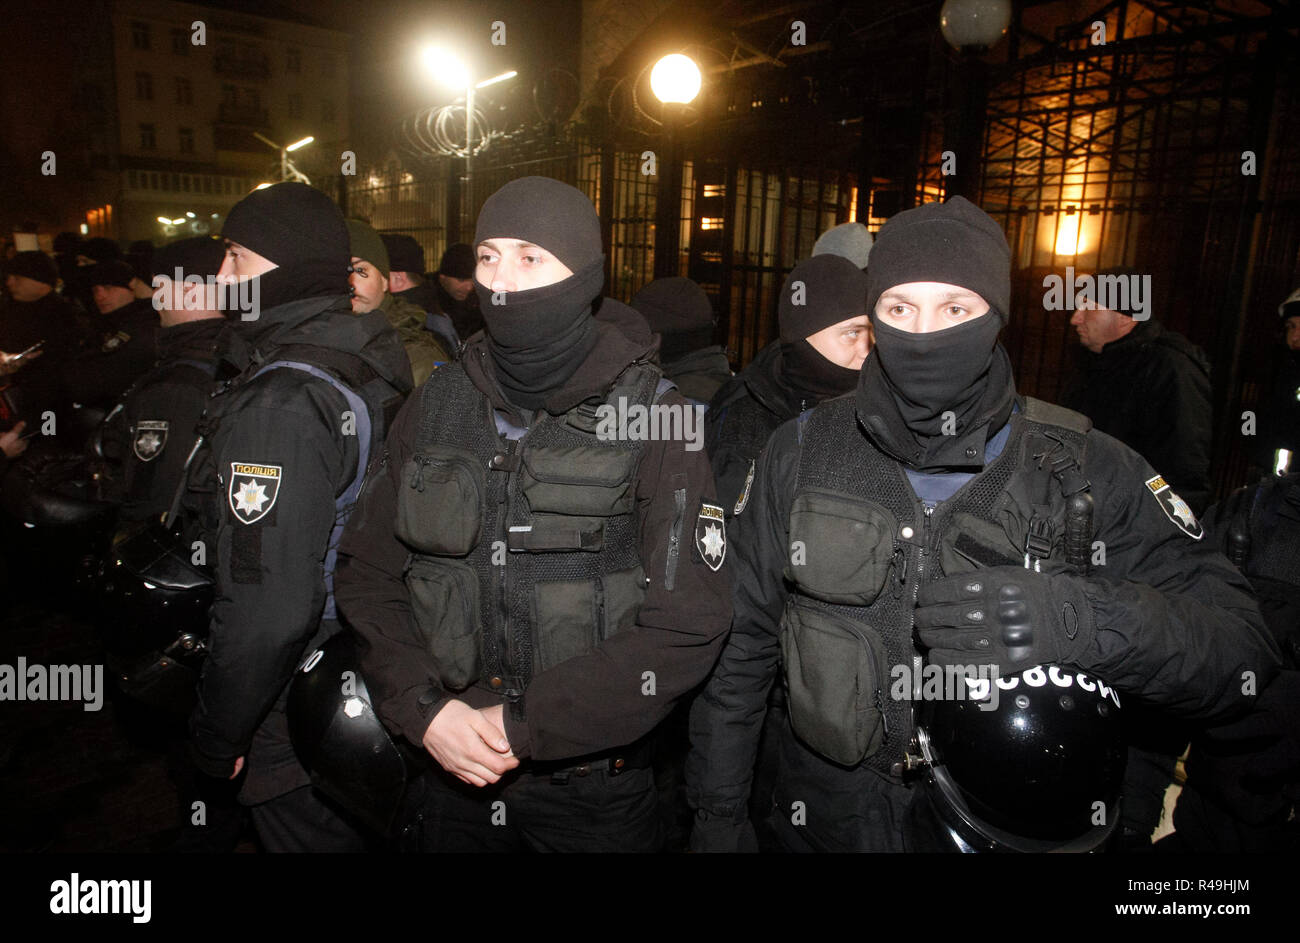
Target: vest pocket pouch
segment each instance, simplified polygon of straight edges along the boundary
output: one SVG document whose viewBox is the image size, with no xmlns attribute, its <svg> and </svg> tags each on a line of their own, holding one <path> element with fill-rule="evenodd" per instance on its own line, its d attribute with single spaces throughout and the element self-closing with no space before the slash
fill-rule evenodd
<svg viewBox="0 0 1300 943">
<path fill-rule="evenodd" d="M 634 625 L 645 595 L 644 572 L 639 566 L 631 569 L 604 574 L 593 579 L 537 582 L 534 586 L 532 619 L 536 630 L 537 669 L 544 671 L 571 658 L 588 653 L 602 640 Z"/>
<path fill-rule="evenodd" d="M 794 732 L 806 745 L 829 760 L 852 768 L 879 750 L 884 738 L 884 698 L 887 685 L 886 664 L 888 655 L 876 630 L 794 596 L 788 600 L 779 630 L 789 699 L 789 713 Z"/>
<path fill-rule="evenodd" d="M 522 462 L 521 488 L 532 512 L 582 516 L 607 517 L 630 512 L 634 504 L 634 474 L 639 452 L 611 447 L 574 446 L 570 447 L 547 447 L 524 450 Z"/>
<path fill-rule="evenodd" d="M 483 475 L 471 457 L 446 449 L 435 449 L 427 455 L 416 455 L 405 463 L 402 472 L 402 487 L 399 492 L 395 531 L 398 538 L 417 552 L 456 556 L 465 556 L 477 545 L 481 528 Z"/>
<path fill-rule="evenodd" d="M 412 613 L 421 636 L 437 664 L 439 677 L 444 687 L 456 691 L 464 690 L 477 680 L 481 672 L 479 642 L 479 598 L 477 577 L 473 567 L 466 563 L 451 560 L 416 558 L 406 574 L 406 583 L 410 594 Z"/>
<path fill-rule="evenodd" d="M 885 586 L 892 563 L 897 520 L 884 508 L 872 502 L 807 490 L 795 497 L 790 514 L 790 558 L 785 570 L 786 578 L 797 584 L 804 593 L 827 602 L 848 605 L 870 605 Z"/>
<path fill-rule="evenodd" d="M 597 583 L 592 580 L 540 581 L 534 584 L 532 617 L 536 633 L 536 661 L 535 672 L 549 670 L 564 661 L 590 651 L 598 641 L 598 602 Z"/>
</svg>

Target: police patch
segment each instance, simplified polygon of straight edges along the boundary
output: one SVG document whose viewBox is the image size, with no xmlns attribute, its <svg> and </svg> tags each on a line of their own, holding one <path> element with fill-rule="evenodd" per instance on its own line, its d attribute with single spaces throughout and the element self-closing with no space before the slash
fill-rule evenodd
<svg viewBox="0 0 1300 943">
<path fill-rule="evenodd" d="M 1177 527 L 1190 537 L 1199 540 L 1203 535 L 1203 528 L 1188 505 L 1173 491 L 1162 476 L 1157 475 L 1144 483 L 1157 500 L 1165 514 Z"/>
<path fill-rule="evenodd" d="M 714 571 L 719 570 L 725 558 L 726 550 L 725 522 L 723 508 L 707 503 L 702 502 L 695 529 L 695 545 L 705 563 Z"/>
<path fill-rule="evenodd" d="M 232 462 L 228 491 L 229 505 L 236 519 L 245 524 L 251 524 L 263 518 L 275 504 L 282 478 L 282 466 Z"/>
<path fill-rule="evenodd" d="M 138 459 L 143 462 L 149 462 L 158 456 L 164 448 L 168 433 L 169 422 L 160 420 L 142 420 L 136 424 L 132 447 L 133 452 Z"/>
</svg>

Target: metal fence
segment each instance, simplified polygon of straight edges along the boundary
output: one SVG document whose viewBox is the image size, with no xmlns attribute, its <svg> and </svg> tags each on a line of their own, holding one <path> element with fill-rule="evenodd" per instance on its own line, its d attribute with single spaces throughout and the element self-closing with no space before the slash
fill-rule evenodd
<svg viewBox="0 0 1300 943">
<path fill-rule="evenodd" d="M 1126 263 L 1154 276 L 1156 317 L 1208 351 L 1213 362 L 1218 431 L 1214 454 L 1222 488 L 1243 478 L 1245 447 L 1233 430 L 1258 398 L 1278 336 L 1273 310 L 1300 273 L 1300 138 L 1288 133 L 1300 119 L 1295 50 L 1265 37 L 1257 22 L 1225 16 L 1189 33 L 1130 4 L 1111 4 L 1099 15 L 1110 19 L 1114 41 L 1099 47 L 1067 38 L 998 67 L 988 92 L 976 199 L 1003 224 L 1013 251 L 1013 313 L 1005 337 L 1022 391 L 1051 400 L 1059 396 L 1077 346 L 1065 312 L 1043 310 L 1043 275 Z M 946 196 L 951 183 L 942 166 L 958 65 L 935 54 L 919 73 L 909 134 L 883 133 L 877 121 L 846 149 L 841 128 L 834 148 L 789 147 L 751 126 L 727 137 L 700 130 L 687 143 L 680 206 L 680 256 L 670 269 L 696 279 L 712 297 L 719 317 L 718 336 L 738 369 L 777 334 L 776 301 L 784 276 L 810 252 L 817 235 L 838 222 L 859 218 L 874 231 L 897 210 Z M 658 177 L 645 173 L 644 142 L 602 143 L 567 133 L 499 141 L 476 157 L 467 187 L 461 161 L 441 160 L 347 184 L 347 206 L 383 231 L 409 232 L 423 244 L 430 270 L 449 241 L 468 238 L 480 205 L 497 187 L 521 175 L 544 174 L 572 183 L 591 197 L 600 213 L 608 256 L 607 293 L 624 301 L 653 276 Z M 1254 174 L 1245 167 L 1244 151 L 1255 156 Z"/>
</svg>

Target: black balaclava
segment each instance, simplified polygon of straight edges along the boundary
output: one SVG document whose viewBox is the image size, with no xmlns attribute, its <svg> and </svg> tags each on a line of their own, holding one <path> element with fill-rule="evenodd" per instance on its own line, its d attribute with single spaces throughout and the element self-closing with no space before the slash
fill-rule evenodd
<svg viewBox="0 0 1300 943">
<path fill-rule="evenodd" d="M 711 301 L 702 287 L 689 278 L 677 276 L 653 280 L 642 287 L 631 299 L 630 306 L 645 318 L 652 332 L 660 334 L 660 363 L 669 364 L 690 353 L 710 346 L 713 342 L 714 315 Z"/>
<path fill-rule="evenodd" d="M 258 276 L 260 306 L 267 309 L 305 298 L 339 295 L 346 298 L 350 295 L 348 272 L 351 258 L 349 236 L 344 217 L 335 203 L 322 192 L 299 182 L 286 182 L 253 191 L 229 211 L 222 233 L 224 238 L 241 245 L 277 264 L 277 268 Z"/>
<path fill-rule="evenodd" d="M 814 348 L 806 338 L 838 323 L 867 313 L 866 298 L 868 281 L 863 272 L 844 256 L 825 254 L 800 262 L 785 280 L 779 300 L 778 315 L 780 330 L 782 379 L 810 406 L 821 400 L 852 391 L 859 380 L 859 371 L 834 364 Z"/>
<path fill-rule="evenodd" d="M 493 289 L 475 280 L 489 348 L 503 392 L 511 402 L 526 409 L 540 409 L 549 393 L 561 387 L 577 370 L 596 343 L 596 325 L 590 314 L 604 286 L 604 264 L 598 216 L 590 200 L 577 189 L 554 179 L 534 176 L 514 180 L 495 192 L 484 204 L 476 225 L 475 246 L 489 239 L 519 239 L 547 250 L 574 273 L 560 282 L 539 288 L 500 293 L 501 304 L 493 304 Z"/>
<path fill-rule="evenodd" d="M 983 465 L 983 444 L 1004 426 L 1012 409 L 1014 386 L 1009 358 L 997 340 L 1010 305 L 1010 250 L 1000 227 L 990 216 L 960 196 L 947 202 L 926 204 L 893 217 L 877 234 L 867 275 L 869 283 L 868 301 L 875 329 L 875 348 L 865 367 L 858 392 L 859 413 L 878 444 L 895 457 L 920 470 Z M 978 293 L 990 306 L 989 314 L 944 330 L 923 334 L 906 332 L 883 323 L 873 311 L 882 293 L 895 286 L 915 282 L 936 282 L 956 285 Z M 969 438 L 982 427 L 984 435 L 975 446 Z M 950 412 L 956 423 L 945 423 Z"/>
</svg>

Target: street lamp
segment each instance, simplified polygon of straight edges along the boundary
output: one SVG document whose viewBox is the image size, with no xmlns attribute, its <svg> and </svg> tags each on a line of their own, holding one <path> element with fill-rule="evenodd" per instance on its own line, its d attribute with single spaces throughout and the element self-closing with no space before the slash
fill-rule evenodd
<svg viewBox="0 0 1300 943">
<path fill-rule="evenodd" d="M 957 50 L 969 48 L 986 49 L 994 45 L 1006 32 L 1011 21 L 1012 9 L 1010 0 L 948 0 L 941 9 L 940 20 L 941 31 L 946 41 Z"/>
<path fill-rule="evenodd" d="M 295 151 L 313 142 L 314 136 L 307 136 L 291 144 L 282 146 L 274 142 L 257 132 L 253 132 L 254 136 L 267 145 L 280 153 L 280 178 L 281 182 L 292 179 L 305 184 L 310 184 L 309 178 L 299 170 L 288 157 L 288 153 Z"/>
<path fill-rule="evenodd" d="M 471 183 L 472 179 L 472 158 L 475 151 L 474 142 L 474 91 L 511 79 L 518 74 L 516 70 L 510 70 L 480 81 L 475 82 L 468 66 L 454 54 L 442 47 L 430 46 L 423 49 L 420 56 L 423 67 L 430 76 L 447 88 L 465 91 L 465 145 L 462 152 L 458 145 L 446 148 L 453 153 L 462 153 L 465 160 L 465 198 L 464 202 L 466 218 L 472 205 Z M 485 140 L 488 134 L 484 133 L 480 136 Z"/>
<path fill-rule="evenodd" d="M 677 130 L 686 107 L 698 96 L 702 83 L 700 68 L 690 57 L 677 53 L 661 57 L 652 68 L 650 78 L 651 90 L 663 105 L 665 144 L 664 160 L 660 162 L 656 200 L 656 222 L 654 274 L 656 278 L 677 276 L 680 245 L 682 166 Z"/>
<path fill-rule="evenodd" d="M 946 196 L 961 195 L 973 200 L 977 199 L 989 78 L 988 66 L 979 58 L 981 53 L 996 44 L 1006 32 L 1012 17 L 1012 0 L 947 0 L 941 9 L 940 26 L 944 38 L 959 54 L 956 75 L 953 105 L 945 119 L 944 148 L 956 156 L 955 174 L 945 187 Z"/>
</svg>

